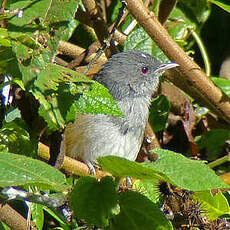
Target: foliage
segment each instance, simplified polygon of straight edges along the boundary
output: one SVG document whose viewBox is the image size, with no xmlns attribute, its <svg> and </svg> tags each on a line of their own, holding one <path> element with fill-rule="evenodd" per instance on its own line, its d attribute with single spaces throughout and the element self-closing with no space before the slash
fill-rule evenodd
<svg viewBox="0 0 230 230">
<path fill-rule="evenodd" d="M 133 162 L 114 156 L 98 158 L 99 167 L 112 174 L 99 180 L 91 176 L 78 177 L 73 186 L 72 177 L 68 178 L 65 174 L 38 159 L 38 144 L 40 140 L 48 138 L 55 131 L 62 132 L 67 124 L 77 119 L 77 113 L 101 113 L 116 116 L 124 116 L 106 88 L 81 73 L 60 64 L 57 58 L 62 58 L 68 63 L 75 58 L 60 52 L 60 41 L 69 41 L 76 45 L 90 46 L 92 40 L 96 40 L 95 33 L 90 29 L 91 23 L 84 22 L 77 13 L 84 12 L 85 7 L 80 0 L 59 1 L 55 0 L 10 0 L 1 2 L 2 8 L 0 18 L 0 76 L 11 76 L 12 80 L 1 83 L 2 92 L 7 85 L 11 85 L 15 90 L 16 103 L 1 106 L 0 155 L 0 187 L 2 188 L 1 199 L 7 198 L 31 201 L 31 218 L 37 229 L 46 229 L 50 228 L 71 229 L 81 226 L 94 226 L 104 229 L 168 229 L 177 229 L 177 219 L 166 218 L 162 208 L 172 196 L 177 199 L 178 189 L 163 193 L 160 184 L 166 182 L 179 189 L 182 194 L 182 203 L 191 198 L 193 207 L 199 206 L 199 211 L 195 212 L 197 219 L 202 220 L 203 216 L 208 219 L 209 226 L 223 220 L 222 216 L 230 215 L 229 200 L 224 191 L 230 187 L 217 174 L 228 172 L 229 166 L 222 165 L 215 172 L 208 166 L 207 161 L 214 161 L 228 152 L 229 132 L 227 125 L 220 120 L 214 118 L 205 107 L 205 113 L 199 113 L 203 109 L 201 101 L 194 101 L 191 95 L 181 94 L 173 90 L 152 100 L 149 121 L 164 147 L 175 151 L 164 150 L 157 148 L 150 152 L 157 155 L 156 161 L 143 163 Z M 189 54 L 193 54 L 198 63 L 209 72 L 211 64 L 208 57 L 209 42 L 202 42 L 202 32 L 213 9 L 222 13 L 222 9 L 229 13 L 230 6 L 227 1 L 209 0 L 199 0 L 193 1 L 179 0 L 169 16 L 166 27 L 173 39 Z M 121 46 L 121 50 L 137 49 L 150 53 L 163 62 L 170 61 L 141 26 L 137 24 Z M 115 0 L 106 9 L 108 27 L 117 20 L 121 3 Z M 229 97 L 230 80 L 218 77 L 211 77 L 212 81 Z M 117 29 L 125 34 L 133 23 L 133 17 L 128 14 Z M 162 0 L 157 0 L 150 7 L 157 17 L 160 13 Z M 132 188 L 121 185 L 120 180 L 124 177 L 135 178 Z M 187 226 L 192 217 L 183 210 L 184 221 Z M 74 212 L 73 221 L 68 220 L 68 207 Z M 187 158 L 199 154 L 204 161 Z M 54 226 L 44 221 L 47 217 L 55 221 Z M 10 186 L 19 188 L 19 193 L 11 192 Z M 1 221 L 0 225 L 2 229 L 8 229 L 7 225 Z M 22 190 L 26 192 L 29 198 L 22 197 Z M 213 33 L 211 26 L 206 32 Z M 58 199 L 61 207 L 55 203 Z M 7 99 L 2 97 L 2 104 Z M 23 94 L 17 93 L 18 88 Z M 86 64 L 87 59 L 81 63 Z M 213 73 L 218 73 L 214 68 Z"/>
</svg>

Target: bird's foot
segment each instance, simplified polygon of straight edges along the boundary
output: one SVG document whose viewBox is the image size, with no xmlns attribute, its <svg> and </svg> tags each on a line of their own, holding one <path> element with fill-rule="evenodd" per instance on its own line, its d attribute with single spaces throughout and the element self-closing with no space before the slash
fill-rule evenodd
<svg viewBox="0 0 230 230">
<path fill-rule="evenodd" d="M 131 177 L 127 176 L 129 177 L 126 177 L 126 184 L 128 188 L 131 188 L 132 186 L 132 181 Z"/>
<path fill-rule="evenodd" d="M 88 167 L 91 175 L 96 175 L 96 172 L 95 168 L 97 168 L 97 165 L 89 161 L 84 161 L 84 162 Z"/>
</svg>

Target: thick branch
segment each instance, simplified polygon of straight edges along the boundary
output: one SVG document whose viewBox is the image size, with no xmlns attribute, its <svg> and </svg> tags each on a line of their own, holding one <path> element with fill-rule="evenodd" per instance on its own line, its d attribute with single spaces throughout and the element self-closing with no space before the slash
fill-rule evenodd
<svg viewBox="0 0 230 230">
<path fill-rule="evenodd" d="M 0 221 L 4 222 L 6 225 L 10 227 L 10 229 L 17 230 L 23 230 L 27 229 L 27 223 L 26 219 L 22 216 L 15 210 L 9 205 L 7 204 L 0 204 Z M 37 229 L 32 226 L 31 225 L 31 229 Z"/>
<path fill-rule="evenodd" d="M 90 173 L 89 169 L 86 164 L 74 159 L 67 156 L 64 156 L 64 160 L 62 165 L 61 168 L 62 169 L 69 174 L 74 175 L 82 176 L 86 175 L 90 175 Z M 49 154 L 49 148 L 43 144 L 41 143 L 39 143 L 39 151 L 38 155 L 43 159 L 48 161 L 50 157 Z M 106 172 L 100 170 L 96 170 L 96 175 L 94 175 L 98 178 L 100 178 L 110 174 Z"/>
</svg>

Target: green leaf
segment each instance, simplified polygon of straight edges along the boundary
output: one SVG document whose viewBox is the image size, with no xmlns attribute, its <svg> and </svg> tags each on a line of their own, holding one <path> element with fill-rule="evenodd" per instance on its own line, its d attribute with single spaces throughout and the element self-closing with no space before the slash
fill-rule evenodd
<svg viewBox="0 0 230 230">
<path fill-rule="evenodd" d="M 199 150 L 206 149 L 208 155 L 208 159 L 212 160 L 215 159 L 217 154 L 221 153 L 222 150 L 225 143 L 230 137 L 230 132 L 229 130 L 219 129 L 212 129 L 212 130 L 204 132 L 200 138 L 196 141 L 198 145 Z"/>
<path fill-rule="evenodd" d="M 49 7 L 47 8 L 45 16 L 43 18 L 44 22 L 47 23 L 56 23 L 64 21 L 68 21 L 73 18 L 74 13 L 75 13 L 77 8 L 80 1 L 78 0 L 70 0 L 67 2 L 60 1 L 56 0 L 51 1 L 49 0 Z"/>
<path fill-rule="evenodd" d="M 7 8 L 12 12 L 21 10 L 23 12 L 22 17 L 18 17 L 18 14 L 12 15 L 9 20 L 10 25 L 9 26 L 10 29 L 14 30 L 17 28 L 20 32 L 24 29 L 26 29 L 27 34 L 30 29 L 30 32 L 35 31 L 38 27 L 36 23 L 35 24 L 35 19 L 41 18 L 42 19 L 46 14 L 51 2 L 50 0 L 42 0 L 38 1 L 28 0 L 22 0 L 20 1 L 16 0 L 12 0 Z"/>
<path fill-rule="evenodd" d="M 110 114 L 116 116 L 124 116 L 121 111 L 118 107 L 116 103 L 113 99 L 107 88 L 106 88 L 102 85 L 96 82 L 90 86 L 89 91 L 85 91 L 81 94 L 76 102 L 77 110 L 81 113 L 106 114 Z"/>
<path fill-rule="evenodd" d="M 7 226 L 4 222 L 0 222 L 0 230 L 11 230 L 11 228 Z"/>
<path fill-rule="evenodd" d="M 76 111 L 72 105 L 74 102 L 73 94 L 72 96 L 70 92 L 66 97 L 66 88 L 69 83 L 62 79 L 67 77 L 69 79 L 71 74 L 75 76 L 80 75 L 75 72 L 50 63 L 56 52 L 60 40 L 68 40 L 78 23 L 77 23 L 74 17 L 79 4 L 79 0 L 71 0 L 67 2 L 64 2 L 56 0 L 27 1 L 21 0 L 23 1 L 11 1 L 9 7 L 10 11 L 21 10 L 23 11 L 22 17 L 12 16 L 9 20 L 9 34 L 13 40 L 12 45 L 12 49 L 18 61 L 14 63 L 13 68 L 6 66 L 12 76 L 22 80 L 24 87 L 33 94 L 40 103 L 39 114 L 45 119 L 51 131 L 64 128 L 65 124 L 75 119 Z M 63 93 L 65 95 L 66 103 L 62 101 L 63 97 Z M 65 92 L 62 91 L 64 84 L 65 86 Z M 75 113 L 75 116 L 71 115 Z"/>
<path fill-rule="evenodd" d="M 198 26 L 197 22 L 200 23 L 204 23 L 208 18 L 210 14 L 211 10 L 211 8 L 207 2 L 206 0 L 196 0 L 190 1 L 184 0 L 180 0 L 179 4 L 179 8 L 181 3 L 184 6 L 180 8 L 182 8 L 184 13 L 186 16 L 186 18 L 194 21 L 194 19 L 196 19 L 196 23 Z"/>
<path fill-rule="evenodd" d="M 41 204 L 31 203 L 32 207 L 31 206 L 32 212 L 32 220 L 35 224 L 37 229 L 40 230 L 44 229 L 43 228 L 44 218 L 43 206 Z"/>
<path fill-rule="evenodd" d="M 17 118 L 21 118 L 21 114 L 19 109 L 18 108 L 14 108 L 6 112 L 5 117 L 5 121 L 8 123 L 13 121 Z"/>
<path fill-rule="evenodd" d="M 110 216 L 113 209 L 117 203 L 117 199 L 118 199 L 116 191 L 116 185 L 111 177 L 106 177 L 102 178 L 99 182 L 93 177 L 86 176 L 79 179 L 73 189 L 70 195 L 70 206 L 76 214 L 78 218 L 86 220 L 89 225 L 94 225 L 104 227 L 108 225 L 108 219 Z"/>
<path fill-rule="evenodd" d="M 133 191 L 128 191 L 121 193 L 119 197 L 120 213 L 111 219 L 110 224 L 108 228 L 110 230 L 120 230 L 118 229 L 127 230 L 133 229 L 144 230 L 153 230 L 151 229 L 160 230 L 168 230 L 173 229 L 172 225 L 166 218 L 162 212 L 160 211 L 158 206 L 153 203 L 148 199 L 144 196 L 140 194 Z"/>
<path fill-rule="evenodd" d="M 208 0 L 208 2 L 210 2 L 214 4 L 215 4 L 223 9 L 229 13 L 230 13 L 230 5 L 229 1 L 225 0 Z"/>
<path fill-rule="evenodd" d="M 154 99 L 150 107 L 150 110 L 149 121 L 153 128 L 155 132 L 157 132 L 163 130 L 166 126 L 167 121 L 170 110 L 170 103 L 166 96 L 162 95 L 160 95 L 160 96 Z"/>
<path fill-rule="evenodd" d="M 64 2 L 56 0 L 41 0 L 37 1 L 29 0 L 23 0 L 19 1 L 15 0 L 12 0 L 9 5 L 9 10 L 12 11 L 22 10 L 22 17 L 18 17 L 17 13 L 9 19 L 10 26 L 15 29 L 16 28 L 20 29 L 18 30 L 23 32 L 23 28 L 27 33 L 39 29 L 45 29 L 40 26 L 48 25 L 51 27 L 52 23 L 63 23 L 67 25 L 67 23 L 74 18 L 74 14 L 79 4 L 79 0 L 71 0 L 67 2 Z M 36 22 L 36 18 L 40 20 L 40 25 Z M 55 26 L 55 28 L 60 27 L 60 24 Z"/>
<path fill-rule="evenodd" d="M 46 68 L 39 73 L 36 80 L 29 87 L 30 91 L 40 103 L 39 113 L 45 120 L 51 130 L 63 129 L 68 122 L 75 120 L 77 112 L 84 113 L 98 113 L 111 114 L 117 116 L 121 116 L 122 114 L 116 103 L 106 88 L 98 83 L 88 79 L 84 75 L 61 66 L 49 63 Z M 47 75 L 50 78 L 47 80 Z"/>
<path fill-rule="evenodd" d="M 69 39 L 73 31 L 78 24 L 74 17 L 79 4 L 79 0 L 71 0 L 67 2 L 63 2 L 58 0 L 25 1 L 24 1 L 13 1 L 10 6 L 10 10 L 14 10 L 19 9 L 23 11 L 23 15 L 20 19 L 15 14 L 9 21 L 9 33 L 14 42 L 12 42 L 12 47 L 18 61 L 18 66 L 21 73 L 23 82 L 26 85 L 35 79 L 38 73 L 46 69 L 46 65 L 51 62 L 52 59 L 56 53 L 58 45 L 60 40 L 65 40 Z M 12 76 L 16 77 L 15 75 L 11 74 Z"/>
<path fill-rule="evenodd" d="M 28 47 L 27 39 L 22 44 L 20 41 L 16 41 L 12 42 L 12 49 L 17 59 L 21 61 L 17 63 L 20 72 L 15 75 L 10 71 L 14 71 L 14 69 L 10 70 L 9 74 L 13 76 L 21 79 L 23 83 L 25 88 L 27 88 L 29 84 L 31 84 L 37 76 L 42 70 L 45 70 L 47 63 L 49 63 L 51 58 L 52 58 L 53 53 L 49 52 L 41 47 L 41 46 L 35 49 L 31 48 L 31 43 Z M 26 35 L 25 34 L 25 38 L 31 39 L 30 38 L 30 37 Z"/>
<path fill-rule="evenodd" d="M 207 215 L 210 220 L 214 220 L 223 215 L 227 215 L 226 214 L 230 215 L 230 209 L 229 204 L 225 196 L 220 192 L 219 191 L 216 195 L 212 195 L 211 192 L 212 191 L 205 191 L 201 192 L 196 192 L 193 196 L 200 204 L 201 202 L 201 207 L 204 211 L 205 215 Z"/>
<path fill-rule="evenodd" d="M 157 186 L 159 185 L 159 180 L 157 180 L 151 179 L 153 180 L 145 179 L 139 180 L 141 179 L 137 180 L 135 180 L 132 186 L 132 189 L 135 191 L 137 191 L 144 195 L 153 202 L 155 203 L 159 202 L 161 195 Z"/>
<path fill-rule="evenodd" d="M 15 57 L 11 47 L 6 47 L 0 46 L 0 72 L 3 76 L 4 75 L 8 74 L 6 68 L 8 67 L 9 63 L 11 63 L 14 59 L 15 61 Z"/>
<path fill-rule="evenodd" d="M 81 75 L 76 72 L 72 71 L 60 66 L 50 63 L 44 70 L 40 72 L 37 78 L 34 83 L 30 85 L 30 91 L 40 103 L 39 114 L 44 118 L 48 125 L 51 130 L 55 130 L 60 128 L 64 128 L 68 111 L 74 102 L 74 98 L 70 91 L 69 84 L 72 81 L 80 82 L 84 82 L 82 75 Z M 62 88 L 64 84 L 68 88 Z M 69 90 L 67 94 L 66 95 L 66 90 Z M 49 76 L 48 82 L 47 80 L 47 76 Z M 87 82 L 87 78 L 85 81 Z M 67 82 L 69 79 L 69 83 Z"/>
<path fill-rule="evenodd" d="M 52 50 L 56 51 L 60 40 L 67 40 L 71 37 L 72 33 L 79 23 L 74 19 L 76 10 L 77 10 L 80 1 L 78 0 L 69 0 L 67 3 L 66 1 L 52 0 L 50 3 L 49 7 L 47 10 L 46 14 L 43 19 L 44 24 L 49 28 L 48 30 L 50 37 L 49 35 L 48 43 Z"/>
<path fill-rule="evenodd" d="M 9 35 L 7 29 L 3 28 L 0 28 L 0 46 L 4 46 L 9 47 L 11 46 L 11 41 L 9 39 Z"/>
<path fill-rule="evenodd" d="M 153 179 L 164 180 L 168 181 L 169 179 L 164 175 L 158 171 L 145 166 L 142 164 L 135 162 L 127 160 L 127 159 L 115 156 L 108 156 L 104 157 L 99 157 L 98 159 L 98 163 L 105 171 L 110 172 L 113 176 L 120 177 L 125 177 L 130 176 L 134 178 L 143 179 Z"/>
<path fill-rule="evenodd" d="M 124 47 L 124 51 L 131 50 L 138 50 L 152 54 L 152 50 L 153 42 L 149 35 L 148 35 L 142 27 L 139 28 L 135 30 L 129 35 L 128 36 L 125 41 Z"/>
<path fill-rule="evenodd" d="M 42 189 L 42 188 L 46 189 L 50 189 L 54 191 L 63 191 L 68 188 L 66 184 L 65 177 L 61 172 L 43 162 L 27 157 L 20 155 L 4 152 L 0 152 L 0 187 L 17 186 L 26 185 L 37 186 Z"/>
<path fill-rule="evenodd" d="M 68 226 L 56 213 L 49 208 L 45 206 L 43 206 L 43 210 L 47 212 L 48 214 L 49 212 L 49 215 L 53 217 L 58 223 L 59 221 L 59 223 L 63 228 L 63 230 L 68 229 L 69 230 Z"/>
<path fill-rule="evenodd" d="M 181 9 L 178 7 L 176 7 L 172 12 L 170 15 L 169 26 L 169 32 L 172 37 L 180 44 L 184 44 L 184 41 L 188 38 L 190 31 L 188 30 L 196 30 L 197 26 L 193 19 L 189 18 L 187 14 L 186 16 L 186 10 Z"/>
<path fill-rule="evenodd" d="M 8 123 L 4 123 L 1 129 L 0 130 L 0 151 L 5 151 L 14 153 L 19 154 L 21 154 L 29 156 L 35 156 L 37 152 L 37 140 L 32 140 L 28 131 L 27 132 L 27 127 L 25 123 L 22 119 L 16 119 Z"/>
<path fill-rule="evenodd" d="M 114 4 L 111 4 L 110 8 L 112 8 L 111 11 L 111 22 L 115 22 L 117 20 L 119 13 L 119 9 L 121 8 L 122 4 L 120 1 L 116 0 L 114 0 L 113 3 Z"/>
<path fill-rule="evenodd" d="M 219 77 L 213 77 L 211 78 L 214 83 L 229 97 L 230 97 L 230 80 Z"/>
<path fill-rule="evenodd" d="M 158 149 L 154 149 L 153 152 L 159 155 L 157 161 L 150 163 L 145 163 L 144 165 L 149 167 L 157 171 L 166 176 L 170 179 L 171 183 L 180 187 L 187 190 L 195 191 L 199 191 L 208 190 L 216 188 L 229 188 L 229 186 L 222 181 L 207 165 L 202 162 L 197 160 L 193 160 L 189 159 L 178 153 L 173 152 L 168 150 Z"/>
</svg>

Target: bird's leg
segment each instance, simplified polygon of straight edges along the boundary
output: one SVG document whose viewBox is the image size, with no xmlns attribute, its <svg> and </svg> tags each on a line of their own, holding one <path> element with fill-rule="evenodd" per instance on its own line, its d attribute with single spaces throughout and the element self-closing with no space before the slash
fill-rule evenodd
<svg viewBox="0 0 230 230">
<path fill-rule="evenodd" d="M 126 184 L 128 188 L 131 188 L 132 186 L 132 181 L 131 177 L 127 176 L 126 179 Z"/>
<path fill-rule="evenodd" d="M 98 167 L 97 166 L 96 164 L 91 162 L 92 161 L 83 161 L 88 167 L 91 175 L 96 175 L 96 170 L 94 169 Z"/>
</svg>

